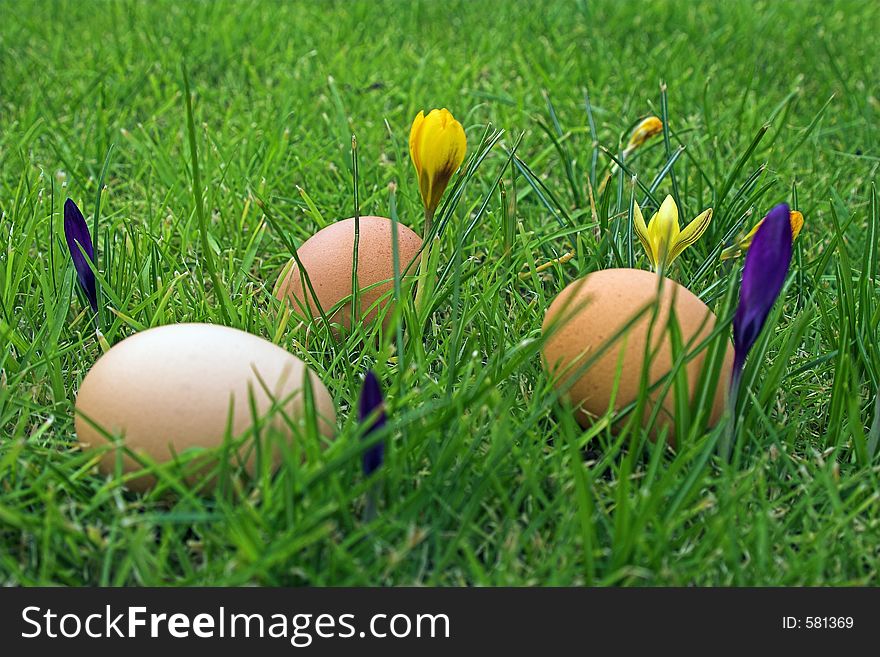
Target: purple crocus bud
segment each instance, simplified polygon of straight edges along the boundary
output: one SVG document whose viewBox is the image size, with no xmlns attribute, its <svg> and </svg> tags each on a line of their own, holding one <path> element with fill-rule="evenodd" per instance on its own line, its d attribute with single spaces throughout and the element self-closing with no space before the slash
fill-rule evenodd
<svg viewBox="0 0 880 657">
<path fill-rule="evenodd" d="M 386 418 L 384 410 L 384 403 L 379 381 L 370 369 L 366 374 L 359 401 L 359 421 L 362 423 L 374 417 L 372 424 L 365 432 L 364 438 L 385 425 Z M 384 458 L 384 442 L 380 441 L 368 449 L 363 456 L 363 468 L 365 475 L 369 476 L 382 465 Z"/>
<path fill-rule="evenodd" d="M 776 206 L 768 213 L 755 235 L 746 255 L 739 301 L 733 324 L 735 354 L 733 380 L 738 383 L 747 356 L 758 337 L 785 281 L 792 256 L 792 235 L 789 206 L 783 203 Z"/>
<path fill-rule="evenodd" d="M 64 204 L 64 229 L 67 245 L 71 255 L 78 280 L 88 299 L 92 312 L 97 313 L 98 307 L 95 275 L 85 256 L 94 264 L 94 251 L 87 224 L 80 210 L 69 197 Z"/>
</svg>

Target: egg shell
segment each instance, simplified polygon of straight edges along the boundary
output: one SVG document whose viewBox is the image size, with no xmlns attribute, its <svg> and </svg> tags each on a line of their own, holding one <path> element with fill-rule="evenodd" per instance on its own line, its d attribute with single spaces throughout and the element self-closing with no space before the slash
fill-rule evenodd
<svg viewBox="0 0 880 657">
<path fill-rule="evenodd" d="M 546 333 L 552 325 L 559 323 L 558 328 L 548 337 L 543 350 L 544 364 L 558 388 L 567 385 L 591 355 L 602 347 L 644 308 L 656 300 L 660 281 L 657 274 L 636 269 L 609 269 L 595 272 L 568 285 L 552 302 L 545 316 L 542 329 Z M 616 378 L 620 373 L 614 408 L 620 410 L 638 398 L 651 318 L 650 309 L 617 341 L 580 375 L 566 393 L 575 408 L 577 421 L 585 428 L 609 409 Z M 695 351 L 714 329 L 716 317 L 698 297 L 676 282 L 664 278 L 659 297 L 658 314 L 652 330 L 652 348 L 658 350 L 650 364 L 648 385 L 655 383 L 671 372 L 673 359 L 672 341 L 668 328 L 670 309 L 674 307 L 683 343 Z M 674 445 L 674 391 L 671 387 L 661 401 L 663 383 L 651 392 L 644 417 L 647 422 L 656 402 L 663 404 L 652 432 L 653 439 L 665 425 L 669 427 L 668 440 Z M 709 420 L 710 426 L 718 422 L 724 410 L 733 359 L 733 349 L 729 342 L 720 372 Z M 693 399 L 707 350 L 703 349 L 686 364 L 689 396 Z"/>
<path fill-rule="evenodd" d="M 222 445 L 230 425 L 232 438 L 240 438 L 254 425 L 249 396 L 252 392 L 258 418 L 266 418 L 275 402 L 279 407 L 269 421 L 273 439 L 293 440 L 296 432 L 284 420 L 282 413 L 294 422 L 304 414 L 302 387 L 306 373 L 310 377 L 321 434 L 332 438 L 335 421 L 334 404 L 325 386 L 298 358 L 266 340 L 240 330 L 210 324 L 176 324 L 149 329 L 123 340 L 100 358 L 83 380 L 77 397 L 75 424 L 79 441 L 87 450 L 107 446 L 108 440 L 95 425 L 114 436 L 120 436 L 128 448 L 161 463 L 190 448 L 213 448 Z M 116 450 L 105 450 L 98 468 L 105 475 L 115 472 Z M 126 482 L 130 489 L 142 491 L 155 486 L 155 476 L 145 475 Z M 250 447 L 247 468 L 252 475 L 256 463 L 252 440 L 244 440 L 240 454 Z M 127 473 L 143 468 L 124 451 L 122 469 Z M 273 452 L 273 468 L 281 464 L 281 451 L 276 447 Z M 192 486 L 203 478 L 195 475 L 188 481 Z"/>
<path fill-rule="evenodd" d="M 348 218 L 322 228 L 299 247 L 297 253 L 324 311 L 332 322 L 351 328 L 351 301 L 347 302 L 331 315 L 331 309 L 338 303 L 352 294 L 352 271 L 355 231 L 355 218 Z M 377 216 L 361 216 L 359 221 L 358 262 L 357 270 L 359 316 L 366 324 L 375 321 L 379 311 L 391 302 L 389 292 L 393 289 L 394 269 L 393 265 L 392 220 Z M 293 307 L 300 315 L 307 317 L 306 302 L 314 318 L 321 315 L 308 285 L 303 291 L 303 280 L 296 262 L 292 259 L 277 290 L 277 298 L 290 300 Z M 422 244 L 420 237 L 408 227 L 398 223 L 398 253 L 401 276 L 412 277 L 416 275 L 420 249 Z M 382 321 L 385 329 L 393 308 L 389 308 Z"/>
</svg>

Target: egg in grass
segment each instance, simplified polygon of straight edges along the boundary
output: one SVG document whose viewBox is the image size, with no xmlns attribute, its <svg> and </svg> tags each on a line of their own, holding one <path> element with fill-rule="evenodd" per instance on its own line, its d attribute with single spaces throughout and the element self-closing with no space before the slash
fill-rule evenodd
<svg viewBox="0 0 880 657">
<path fill-rule="evenodd" d="M 546 338 L 542 353 L 545 370 L 572 405 L 577 421 L 585 428 L 610 410 L 621 411 L 637 400 L 643 385 L 643 371 L 647 376 L 647 407 L 643 417 L 646 422 L 656 409 L 658 416 L 650 434 L 655 438 L 666 428 L 669 443 L 675 444 L 675 386 L 665 386 L 663 380 L 673 370 L 675 357 L 669 319 L 674 313 L 682 343 L 689 353 L 684 366 L 687 379 L 688 403 L 692 404 L 708 350 L 704 344 L 713 331 L 717 320 L 714 314 L 698 297 L 680 284 L 647 271 L 621 268 L 594 272 L 570 284 L 557 295 L 548 308 L 541 328 Z M 733 349 L 728 339 L 708 414 L 708 426 L 716 424 L 724 411 L 733 360 Z"/>
<path fill-rule="evenodd" d="M 101 473 L 112 476 L 120 467 L 128 488 L 145 492 L 158 482 L 153 474 L 132 475 L 153 463 L 161 466 L 190 450 L 206 452 L 184 467 L 183 480 L 192 487 L 212 489 L 218 458 L 227 437 L 235 444 L 225 464 L 234 469 L 241 464 L 252 475 L 257 474 L 258 454 L 273 471 L 281 465 L 286 449 L 305 436 L 308 412 L 305 391 L 306 379 L 310 385 L 317 431 L 325 441 L 333 437 L 335 426 L 335 404 L 323 383 L 297 357 L 264 339 L 236 329 L 208 324 L 172 324 L 141 331 L 114 346 L 96 362 L 84 379 L 77 394 L 75 424 L 80 445 L 100 455 L 98 466 Z"/>
<path fill-rule="evenodd" d="M 280 276 L 275 289 L 276 298 L 290 303 L 294 311 L 305 320 L 319 318 L 323 312 L 331 324 L 339 325 L 349 331 L 352 327 L 352 281 L 356 234 L 357 238 L 357 304 L 356 318 L 368 326 L 381 317 L 383 327 L 387 330 L 393 309 L 394 259 L 393 225 L 390 219 L 377 216 L 362 216 L 338 221 L 321 229 L 301 245 Z M 397 223 L 397 247 L 399 274 L 404 282 L 415 280 L 422 242 L 419 236 L 403 224 Z"/>
</svg>

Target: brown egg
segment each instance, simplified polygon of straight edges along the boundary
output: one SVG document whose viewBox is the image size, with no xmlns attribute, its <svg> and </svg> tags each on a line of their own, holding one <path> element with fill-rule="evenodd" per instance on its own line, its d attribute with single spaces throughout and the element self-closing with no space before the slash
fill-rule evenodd
<svg viewBox="0 0 880 657">
<path fill-rule="evenodd" d="M 270 342 L 240 330 L 210 324 L 176 324 L 145 330 L 119 343 L 100 358 L 83 380 L 77 397 L 75 424 L 79 441 L 86 448 L 106 447 L 108 440 L 99 428 L 112 436 L 119 436 L 128 448 L 162 464 L 190 448 L 214 448 L 222 445 L 229 426 L 232 439 L 243 438 L 253 425 L 251 394 L 258 419 L 270 418 L 260 431 L 266 442 L 271 434 L 272 456 L 275 469 L 282 462 L 278 439 L 292 441 L 298 433 L 284 418 L 295 424 L 305 414 L 302 387 L 306 374 L 310 377 L 321 434 L 330 439 L 335 427 L 335 406 L 325 386 L 298 358 Z M 242 459 L 247 458 L 247 470 L 253 474 L 256 459 L 253 439 L 246 439 L 239 450 Z M 117 449 L 104 452 L 98 467 L 103 474 L 114 474 Z M 157 483 L 151 474 L 126 482 L 130 489 L 144 491 Z M 192 485 L 200 483 L 217 459 L 198 462 L 202 467 L 186 480 Z M 143 469 L 131 456 L 122 452 L 122 470 L 127 473 Z M 236 468 L 238 456 L 232 455 L 229 468 Z"/>
<path fill-rule="evenodd" d="M 352 294 L 352 271 L 355 230 L 355 218 L 349 218 L 324 227 L 301 245 L 297 252 L 320 304 L 330 321 L 351 328 L 351 300 L 332 313 L 335 305 Z M 393 308 L 384 309 L 391 301 L 389 292 L 393 289 L 392 223 L 390 219 L 374 216 L 362 216 L 359 221 L 358 264 L 358 315 L 365 322 L 374 322 L 381 309 L 385 318 L 383 324 L 387 329 L 387 321 Z M 291 261 L 275 294 L 280 300 L 289 299 L 295 311 L 308 318 L 305 303 L 309 306 L 313 317 L 320 317 L 317 304 L 307 284 L 304 295 L 302 277 L 295 260 Z M 398 222 L 398 251 L 401 276 L 413 277 L 417 275 L 419 252 L 422 242 L 419 235 Z"/>
<path fill-rule="evenodd" d="M 544 364 L 559 388 L 581 373 L 566 394 L 575 407 L 577 420 L 584 428 L 609 409 L 616 378 L 620 372 L 614 407 L 618 411 L 637 399 L 651 320 L 651 310 L 642 316 L 583 373 L 579 370 L 590 356 L 602 347 L 645 307 L 657 300 L 660 279 L 654 273 L 632 269 L 609 269 L 592 273 L 566 287 L 552 302 L 545 316 L 542 329 L 546 334 L 551 325 L 561 322 L 544 345 Z M 658 315 L 652 331 L 652 348 L 658 351 L 650 362 L 648 384 L 656 383 L 671 371 L 673 358 L 672 342 L 668 328 L 670 309 L 674 306 L 683 344 L 695 350 L 714 328 L 716 317 L 703 302 L 686 288 L 668 279 L 663 279 Z M 668 440 L 674 445 L 674 392 L 671 387 L 661 401 L 663 383 L 650 393 L 648 407 L 644 416 L 647 422 L 655 403 L 662 405 L 654 427 L 653 438 L 665 425 L 669 427 Z M 716 424 L 724 410 L 734 351 L 729 343 L 719 377 L 709 423 Z M 692 401 L 707 351 L 704 347 L 686 366 L 689 394 Z"/>
</svg>

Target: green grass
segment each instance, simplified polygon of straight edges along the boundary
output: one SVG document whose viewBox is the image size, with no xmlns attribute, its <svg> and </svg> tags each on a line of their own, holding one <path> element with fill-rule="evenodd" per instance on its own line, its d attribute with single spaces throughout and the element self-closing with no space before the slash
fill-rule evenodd
<svg viewBox="0 0 880 657">
<path fill-rule="evenodd" d="M 880 162 L 880 87 L 869 47 L 880 33 L 880 12 L 869 2 L 516 2 L 169 3 L 3 2 L 0 26 L 0 514 L 0 582 L 12 584 L 203 585 L 464 585 L 708 585 L 877 584 L 880 558 L 880 465 L 877 458 L 880 300 L 877 285 L 878 208 L 871 195 Z M 713 305 L 728 333 L 741 261 L 722 266 L 717 255 L 724 241 L 779 201 L 792 202 L 807 218 L 784 295 L 748 362 L 732 459 L 719 460 L 715 448 L 728 420 L 709 431 L 693 430 L 676 451 L 648 442 L 644 431 L 611 431 L 607 421 L 583 432 L 557 401 L 539 358 L 543 311 L 564 285 L 599 267 L 647 263 L 629 229 L 630 176 L 616 176 L 590 209 L 588 180 L 595 191 L 633 122 L 649 113 L 667 116 L 669 131 L 625 163 L 641 184 L 638 201 L 673 193 L 688 219 L 711 204 L 716 214 L 706 236 L 679 259 L 670 273 Z M 104 298 L 103 333 L 111 344 L 149 326 L 189 320 L 230 324 L 276 342 L 308 362 L 327 384 L 338 406 L 339 430 L 332 448 L 245 487 L 241 497 L 154 493 L 140 498 L 100 475 L 76 445 L 72 416 L 77 386 L 101 352 L 64 247 L 59 210 L 70 195 L 91 220 L 100 197 L 96 246 Z M 322 225 L 355 214 L 350 137 L 357 135 L 359 211 L 389 216 L 420 231 L 420 201 L 407 150 L 409 124 L 419 109 L 448 106 L 466 127 L 471 158 L 484 135 L 504 130 L 446 214 L 432 315 L 420 340 L 412 322 L 401 335 L 353 335 L 339 342 L 320 324 L 306 335 L 272 297 L 272 287 L 293 249 Z M 352 410 L 365 369 L 374 367 L 389 392 L 388 457 L 375 482 L 380 492 L 376 520 L 361 521 L 369 483 L 360 474 L 361 440 Z M 193 186 L 183 64 L 190 80 L 202 189 Z M 574 239 L 576 257 L 537 275 L 533 267 L 564 253 Z M 215 273 L 206 268 L 205 247 L 214 251 Z M 510 208 L 502 207 L 499 177 Z"/>
</svg>

